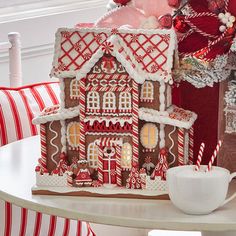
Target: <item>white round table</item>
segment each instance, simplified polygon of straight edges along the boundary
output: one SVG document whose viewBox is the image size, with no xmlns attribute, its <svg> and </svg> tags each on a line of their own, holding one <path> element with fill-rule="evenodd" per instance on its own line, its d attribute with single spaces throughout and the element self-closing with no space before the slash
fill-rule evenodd
<svg viewBox="0 0 236 236">
<path fill-rule="evenodd" d="M 167 200 L 149 200 L 127 199 L 114 199 L 102 198 L 49 196 L 31 195 L 31 188 L 35 183 L 35 174 L 34 170 L 38 159 L 40 156 L 40 141 L 38 136 L 34 136 L 5 146 L 0 148 L 0 198 L 22 207 L 28 208 L 34 210 L 47 214 L 51 214 L 72 219 L 78 219 L 94 223 L 101 224 L 134 228 L 147 229 L 163 229 L 176 230 L 199 231 L 216 231 L 208 234 L 211 235 L 226 235 L 222 231 L 236 231 L 236 200 L 232 201 L 225 206 L 208 215 L 198 216 L 193 216 L 184 214 L 173 206 L 171 202 Z M 236 184 L 231 184 L 231 192 L 236 189 Z M 231 235 L 236 235 L 235 232 Z"/>
</svg>

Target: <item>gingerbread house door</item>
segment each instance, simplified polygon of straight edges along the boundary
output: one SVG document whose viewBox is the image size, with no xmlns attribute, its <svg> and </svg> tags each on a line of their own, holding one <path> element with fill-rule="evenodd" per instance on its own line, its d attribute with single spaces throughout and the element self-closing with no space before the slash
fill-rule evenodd
<svg viewBox="0 0 236 236">
<path fill-rule="evenodd" d="M 99 147 L 98 174 L 98 178 L 100 182 L 104 184 L 115 185 L 121 186 L 121 167 L 120 163 L 121 157 L 121 149 L 122 145 L 119 140 L 117 143 L 117 139 L 111 138 L 101 138 L 99 141 Z"/>
</svg>

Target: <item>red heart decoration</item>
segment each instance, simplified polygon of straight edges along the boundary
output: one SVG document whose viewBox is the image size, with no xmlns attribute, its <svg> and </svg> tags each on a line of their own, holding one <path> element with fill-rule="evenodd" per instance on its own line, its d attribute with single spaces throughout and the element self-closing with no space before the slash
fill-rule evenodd
<svg viewBox="0 0 236 236">
<path fill-rule="evenodd" d="M 172 27 L 173 21 L 171 14 L 165 14 L 167 15 L 163 15 L 158 18 L 158 21 L 161 27 L 168 29 L 170 29 Z"/>
<path fill-rule="evenodd" d="M 180 4 L 181 1 L 179 0 L 168 0 L 168 5 L 175 8 L 179 8 Z"/>
<path fill-rule="evenodd" d="M 129 0 L 113 0 L 114 2 L 118 4 L 125 5 L 129 2 L 131 1 Z"/>
</svg>

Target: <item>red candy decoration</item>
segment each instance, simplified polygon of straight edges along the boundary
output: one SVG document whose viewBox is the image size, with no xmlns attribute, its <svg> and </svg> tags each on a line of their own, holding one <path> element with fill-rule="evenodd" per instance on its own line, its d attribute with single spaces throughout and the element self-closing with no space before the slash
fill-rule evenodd
<svg viewBox="0 0 236 236">
<path fill-rule="evenodd" d="M 170 29 L 172 27 L 173 21 L 172 16 L 169 14 L 165 14 L 167 15 L 163 15 L 158 18 L 158 21 L 161 27 L 162 26 L 163 28 Z"/>
<path fill-rule="evenodd" d="M 188 26 L 189 25 L 185 23 L 185 17 L 180 15 L 176 17 L 173 21 L 174 28 L 180 33 L 185 33 L 191 28 Z"/>
<path fill-rule="evenodd" d="M 129 2 L 131 1 L 129 0 L 113 0 L 114 2 L 118 4 L 125 5 Z"/>
<path fill-rule="evenodd" d="M 181 1 L 179 0 L 168 0 L 168 5 L 175 8 L 179 8 L 180 4 Z"/>
</svg>

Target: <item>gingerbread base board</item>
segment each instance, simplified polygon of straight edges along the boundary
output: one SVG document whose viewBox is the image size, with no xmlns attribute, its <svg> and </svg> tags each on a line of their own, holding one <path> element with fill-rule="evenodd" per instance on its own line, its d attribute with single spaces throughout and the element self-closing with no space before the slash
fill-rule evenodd
<svg viewBox="0 0 236 236">
<path fill-rule="evenodd" d="M 161 191 L 139 190 L 134 190 L 116 187 L 116 188 L 109 189 L 104 187 L 94 188 L 89 188 L 87 187 L 85 188 L 57 187 L 36 186 L 32 187 L 32 194 L 37 195 L 51 195 L 70 196 L 93 197 L 114 198 L 125 198 L 146 199 L 147 199 L 169 200 L 168 192 Z"/>
</svg>

